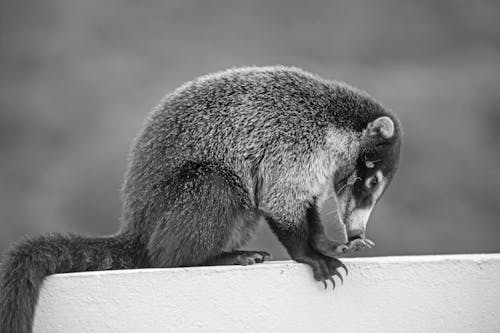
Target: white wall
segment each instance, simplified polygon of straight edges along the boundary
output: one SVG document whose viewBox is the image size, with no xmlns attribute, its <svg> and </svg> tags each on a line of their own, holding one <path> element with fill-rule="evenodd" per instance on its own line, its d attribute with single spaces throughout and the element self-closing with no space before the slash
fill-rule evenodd
<svg viewBox="0 0 500 333">
<path fill-rule="evenodd" d="M 324 290 L 322 284 L 315 282 L 308 266 L 289 262 L 274 262 L 244 267 L 239 266 L 154 269 L 63 274 L 51 276 L 44 282 L 35 319 L 35 332 L 177 332 L 181 331 L 204 332 L 418 332 L 500 332 L 500 254 L 478 255 L 388 257 L 344 259 L 350 273 L 335 290 Z"/>
</svg>

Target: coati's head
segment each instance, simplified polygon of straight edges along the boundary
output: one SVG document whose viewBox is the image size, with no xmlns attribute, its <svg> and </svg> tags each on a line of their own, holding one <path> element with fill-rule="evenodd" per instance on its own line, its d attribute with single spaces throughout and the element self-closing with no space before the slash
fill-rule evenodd
<svg viewBox="0 0 500 333">
<path fill-rule="evenodd" d="M 347 235 L 349 240 L 365 236 L 366 225 L 373 208 L 389 185 L 397 169 L 399 157 L 401 138 L 401 132 L 398 120 L 385 115 L 369 122 L 361 134 L 361 143 L 359 153 L 352 165 L 339 169 L 336 173 L 334 179 L 334 190 L 337 203 L 337 210 L 339 218 L 346 226 Z"/>
</svg>

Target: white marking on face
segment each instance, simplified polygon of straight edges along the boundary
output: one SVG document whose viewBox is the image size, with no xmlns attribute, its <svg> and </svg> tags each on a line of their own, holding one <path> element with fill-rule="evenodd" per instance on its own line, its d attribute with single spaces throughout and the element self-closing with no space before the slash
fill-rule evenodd
<svg viewBox="0 0 500 333">
<path fill-rule="evenodd" d="M 346 225 L 346 232 L 348 236 L 364 235 L 366 230 L 367 223 L 375 204 L 382 194 L 386 185 L 387 180 L 379 169 L 374 176 L 368 178 L 365 182 L 365 186 L 374 190 L 372 194 L 372 203 L 370 206 L 362 208 L 356 208 L 357 204 L 355 198 L 344 195 L 338 198 L 337 203 L 339 219 Z M 373 180 L 377 181 L 375 185 L 370 184 Z"/>
<path fill-rule="evenodd" d="M 349 217 L 346 225 L 347 231 L 348 236 L 355 235 L 364 235 L 366 228 L 367 223 L 372 211 L 374 205 L 370 205 L 372 206 L 366 208 L 354 209 Z"/>
<path fill-rule="evenodd" d="M 347 211 L 351 211 L 353 208 L 351 204 L 352 200 L 347 201 L 347 196 L 345 192 L 343 194 L 339 196 L 335 195 L 335 199 L 337 207 L 337 211 L 338 219 L 341 223 L 345 225 L 346 221 L 344 221 L 344 218 Z"/>
<path fill-rule="evenodd" d="M 369 189 L 374 188 L 381 184 L 383 179 L 383 175 L 381 171 L 379 169 L 373 176 L 369 177 L 365 180 L 364 186 Z"/>
<path fill-rule="evenodd" d="M 387 178 L 385 178 L 383 174 L 380 170 L 378 171 L 377 171 L 375 175 L 377 178 L 378 182 L 378 186 L 372 195 L 373 195 L 373 201 L 375 202 L 379 199 L 383 192 L 386 186 L 387 182 Z"/>
</svg>

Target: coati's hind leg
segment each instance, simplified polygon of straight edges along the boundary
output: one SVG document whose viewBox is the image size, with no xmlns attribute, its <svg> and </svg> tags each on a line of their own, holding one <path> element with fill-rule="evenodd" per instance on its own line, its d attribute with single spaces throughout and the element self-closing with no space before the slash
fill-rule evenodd
<svg viewBox="0 0 500 333">
<path fill-rule="evenodd" d="M 151 236 L 148 246 L 148 256 L 153 267 L 168 267 L 191 266 L 210 264 L 234 263 L 241 264 L 246 258 L 247 262 L 252 256 L 230 253 L 243 245 L 250 239 L 259 220 L 259 216 L 252 207 L 249 197 L 239 178 L 228 170 L 213 164 L 190 164 L 163 184 L 161 190 L 165 199 L 161 206 L 165 208 L 158 212 L 159 219 Z M 255 262 L 263 260 L 265 256 L 260 255 L 253 256 Z"/>
</svg>

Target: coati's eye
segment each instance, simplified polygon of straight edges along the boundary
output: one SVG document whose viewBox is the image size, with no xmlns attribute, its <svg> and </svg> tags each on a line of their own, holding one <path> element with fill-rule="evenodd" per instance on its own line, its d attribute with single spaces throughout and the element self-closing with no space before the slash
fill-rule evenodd
<svg viewBox="0 0 500 333">
<path fill-rule="evenodd" d="M 373 188 L 377 186 L 379 182 L 377 177 L 375 175 L 366 179 L 365 183 L 365 187 L 369 188 Z"/>
</svg>

